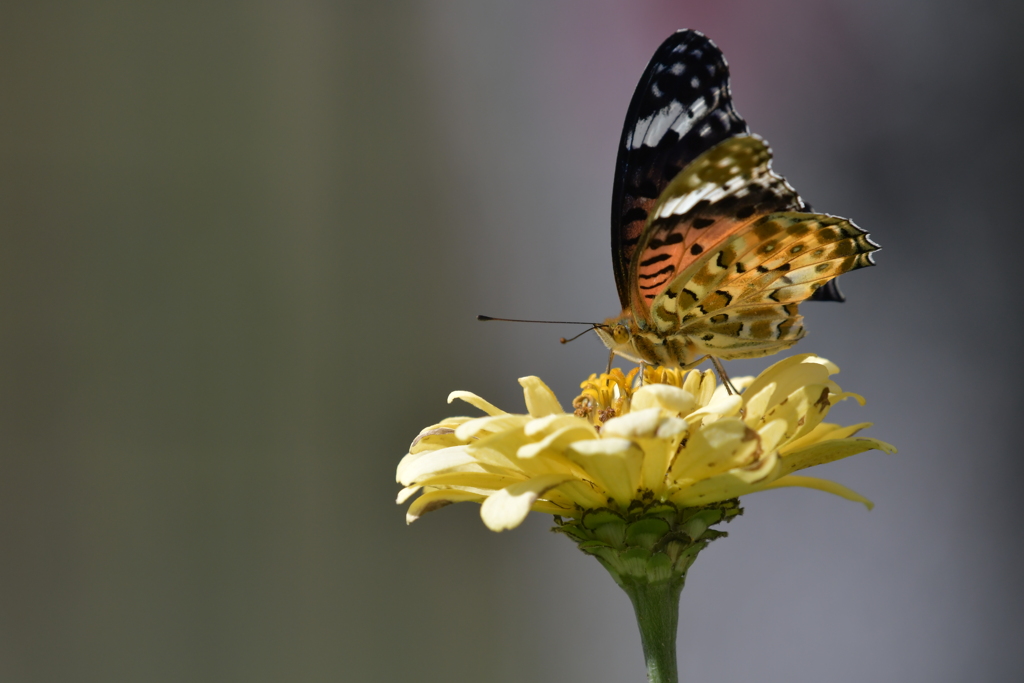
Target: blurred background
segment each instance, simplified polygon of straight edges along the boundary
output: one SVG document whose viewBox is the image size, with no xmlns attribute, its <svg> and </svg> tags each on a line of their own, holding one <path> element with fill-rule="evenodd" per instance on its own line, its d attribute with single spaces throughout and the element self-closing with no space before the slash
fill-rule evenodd
<svg viewBox="0 0 1024 683">
<path fill-rule="evenodd" d="M 847 303 L 804 306 L 809 336 L 797 347 L 837 361 L 843 388 L 867 395 L 868 405 L 836 408 L 837 422 L 874 421 L 870 434 L 898 445 L 898 456 L 868 453 L 820 471 L 875 500 L 874 512 L 816 491 L 786 490 L 758 494 L 691 571 L 683 597 L 679 649 L 684 681 L 1009 681 L 1024 675 L 1021 513 L 1021 297 L 1024 9 L 1010 0 L 732 0 L 725 2 L 450 2 L 3 3 L 0 16 L 0 681 L 54 681 L 642 681 L 643 657 L 629 602 L 599 566 L 536 516 L 514 532 L 490 534 L 473 505 L 453 506 L 406 527 L 393 470 L 419 429 L 462 408 L 444 403 L 451 389 L 469 389 L 510 410 L 523 409 L 517 377 L 540 374 L 569 405 L 581 379 L 605 366 L 606 352 L 593 335 L 564 348 L 556 340 L 573 328 L 475 322 L 475 314 L 597 321 L 619 312 L 607 243 L 616 144 L 633 87 L 657 45 L 678 27 L 698 28 L 717 41 L 731 64 L 736 108 L 775 149 L 775 167 L 819 210 L 852 217 L 883 246 L 878 267 L 842 277 Z M 765 360 L 733 364 L 734 375 L 761 370 Z"/>
</svg>

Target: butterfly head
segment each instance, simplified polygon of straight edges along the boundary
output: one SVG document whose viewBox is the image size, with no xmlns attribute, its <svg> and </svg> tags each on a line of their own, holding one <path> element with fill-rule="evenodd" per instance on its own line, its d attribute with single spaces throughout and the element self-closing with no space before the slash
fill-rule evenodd
<svg viewBox="0 0 1024 683">
<path fill-rule="evenodd" d="M 595 327 L 595 331 L 605 346 L 615 354 L 634 362 L 644 362 L 653 363 L 657 361 L 641 354 L 634 343 L 636 336 L 640 331 L 636 326 L 630 315 L 624 313 L 621 317 L 608 319 L 602 326 Z"/>
</svg>

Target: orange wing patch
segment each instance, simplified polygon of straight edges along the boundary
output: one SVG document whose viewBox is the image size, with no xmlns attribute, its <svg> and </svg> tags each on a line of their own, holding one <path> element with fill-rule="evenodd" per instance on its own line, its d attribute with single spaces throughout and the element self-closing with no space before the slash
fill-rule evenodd
<svg viewBox="0 0 1024 683">
<path fill-rule="evenodd" d="M 766 144 L 757 136 L 737 136 L 726 140 L 704 153 L 680 172 L 666 188 L 651 210 L 631 265 L 631 306 L 635 317 L 651 322 L 650 304 L 678 275 L 703 256 L 768 213 L 802 208 L 804 204 L 792 187 L 770 169 L 771 153 Z"/>
</svg>

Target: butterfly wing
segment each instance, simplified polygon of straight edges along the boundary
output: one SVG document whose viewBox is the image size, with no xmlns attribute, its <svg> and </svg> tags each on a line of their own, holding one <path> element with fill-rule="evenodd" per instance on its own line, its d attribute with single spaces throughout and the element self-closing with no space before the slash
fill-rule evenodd
<svg viewBox="0 0 1024 683">
<path fill-rule="evenodd" d="M 832 216 L 797 212 L 775 212 L 753 219 L 740 230 L 692 262 L 655 297 L 651 307 L 651 319 L 659 337 L 674 340 L 673 354 L 683 366 L 710 354 L 723 359 L 749 358 L 769 355 L 792 345 L 805 334 L 797 306 L 833 278 L 845 272 L 874 264 L 870 254 L 878 248 L 864 231 L 848 220 Z"/>
<path fill-rule="evenodd" d="M 767 145 L 757 136 L 742 135 L 726 139 L 699 156 L 671 181 L 653 207 L 631 263 L 628 295 L 634 319 L 652 323 L 650 305 L 661 292 L 694 262 L 732 236 L 741 232 L 758 219 L 770 213 L 805 209 L 805 205 L 790 185 L 770 168 L 771 153 Z"/>
<path fill-rule="evenodd" d="M 629 307 L 631 298 L 630 266 L 647 222 L 649 212 L 665 189 L 680 171 L 698 157 L 722 141 L 748 132 L 747 124 L 734 109 L 729 88 L 728 66 L 719 48 L 701 33 L 691 30 L 682 30 L 669 37 L 657 50 L 639 81 L 628 110 L 618 152 L 612 206 L 612 247 L 616 284 L 623 309 Z"/>
</svg>

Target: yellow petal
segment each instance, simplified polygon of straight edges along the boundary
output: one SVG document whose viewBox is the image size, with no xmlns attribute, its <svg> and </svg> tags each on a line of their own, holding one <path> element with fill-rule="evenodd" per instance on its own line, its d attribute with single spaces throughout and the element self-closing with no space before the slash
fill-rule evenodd
<svg viewBox="0 0 1024 683">
<path fill-rule="evenodd" d="M 482 501 L 486 496 L 476 493 L 451 489 L 428 491 L 412 502 L 407 512 L 406 519 L 408 525 L 426 513 L 439 509 L 453 503 L 469 501 Z"/>
<path fill-rule="evenodd" d="M 556 504 L 549 500 L 537 500 L 532 506 L 530 510 L 544 514 L 560 515 L 565 516 L 574 516 L 578 512 L 574 506 L 564 506 Z"/>
<path fill-rule="evenodd" d="M 683 389 L 695 397 L 698 406 L 705 406 L 710 402 L 714 393 L 716 386 L 716 382 L 713 370 L 703 371 L 695 370 L 688 373 L 683 383 Z"/>
<path fill-rule="evenodd" d="M 786 474 L 806 468 L 839 460 L 868 450 L 875 449 L 891 454 L 896 452 L 895 448 L 889 444 L 870 438 L 859 437 L 847 439 L 831 439 L 785 455 L 782 459 L 782 472 Z"/>
<path fill-rule="evenodd" d="M 631 411 L 640 411 L 651 408 L 659 408 L 680 415 L 687 415 L 697 407 L 697 399 L 689 392 L 680 388 L 664 384 L 648 384 L 638 389 L 633 395 L 631 401 Z"/>
<path fill-rule="evenodd" d="M 688 506 L 702 505 L 738 497 L 756 490 L 756 486 L 767 481 L 772 481 L 778 477 L 779 460 L 775 451 L 766 453 L 752 465 L 744 468 L 736 468 L 701 481 L 697 481 L 687 486 L 681 486 L 671 494 L 671 500 L 679 505 Z"/>
<path fill-rule="evenodd" d="M 829 397 L 830 401 L 833 405 L 847 398 L 853 398 L 862 408 L 866 403 L 866 399 L 859 394 L 851 392 L 843 392 L 836 394 L 834 393 Z"/>
<path fill-rule="evenodd" d="M 783 455 L 792 453 L 820 442 L 831 439 L 844 439 L 852 436 L 862 429 L 872 426 L 872 423 L 860 423 L 844 427 L 836 424 L 821 422 L 810 431 L 797 439 L 790 440 L 780 449 Z"/>
<path fill-rule="evenodd" d="M 737 395 L 724 395 L 723 397 L 713 400 L 703 408 L 692 412 L 686 416 L 687 420 L 694 424 L 700 424 L 701 419 L 705 425 L 723 417 L 733 416 L 738 414 L 743 405 L 743 400 L 741 396 Z"/>
<path fill-rule="evenodd" d="M 565 482 L 558 488 L 558 492 L 569 498 L 581 509 L 592 509 L 606 506 L 608 502 L 608 493 L 594 482 L 584 472 L 584 477 L 577 476 L 574 480 Z"/>
<path fill-rule="evenodd" d="M 550 474 L 532 478 L 507 487 L 487 498 L 481 506 L 481 516 L 486 526 L 493 531 L 501 531 L 519 526 L 526 517 L 535 501 L 545 492 L 572 478 L 568 475 Z"/>
<path fill-rule="evenodd" d="M 572 444 L 566 451 L 569 458 L 581 465 L 592 480 L 620 504 L 625 505 L 633 498 L 638 487 L 643 458 L 643 452 L 637 445 L 626 439 L 614 438 L 580 441 Z"/>
<path fill-rule="evenodd" d="M 587 429 L 596 437 L 597 433 L 589 421 L 571 414 L 553 414 L 545 417 L 530 420 L 524 427 L 524 432 L 526 436 L 534 438 L 567 428 L 580 428 Z"/>
<path fill-rule="evenodd" d="M 420 490 L 423 486 L 416 485 L 403 488 L 399 493 L 396 499 L 396 503 L 400 505 L 404 503 L 413 495 Z"/>
<path fill-rule="evenodd" d="M 426 450 L 436 450 L 461 444 L 460 440 L 456 437 L 454 428 L 435 427 L 422 431 L 410 445 L 410 453 L 415 453 Z"/>
<path fill-rule="evenodd" d="M 559 453 L 572 443 L 579 440 L 596 438 L 596 434 L 586 425 L 582 427 L 578 424 L 555 431 L 539 441 L 528 443 L 518 448 L 517 456 L 522 459 L 534 458 L 547 451 Z"/>
<path fill-rule="evenodd" d="M 482 446 L 480 440 L 464 447 L 468 453 L 481 464 L 494 470 L 501 471 L 507 470 L 512 471 L 523 471 L 517 458 L 510 457 L 498 449 Z"/>
<path fill-rule="evenodd" d="M 747 466 L 760 448 L 760 436 L 741 420 L 736 418 L 725 418 L 701 428 L 692 433 L 685 447 L 681 451 L 671 469 L 672 479 L 699 481 L 738 467 Z"/>
<path fill-rule="evenodd" d="M 769 403 L 775 391 L 776 383 L 769 383 L 758 389 L 753 395 L 749 390 L 743 394 L 744 406 L 744 420 L 748 426 L 756 429 L 769 406 Z"/>
<path fill-rule="evenodd" d="M 813 354 L 807 354 L 807 357 L 801 361 L 805 363 L 815 363 L 823 365 L 828 369 L 829 375 L 839 374 L 840 370 L 838 366 L 829 360 Z"/>
<path fill-rule="evenodd" d="M 536 376 L 527 376 L 519 379 L 519 383 L 523 387 L 525 400 L 529 415 L 535 418 L 543 417 L 548 415 L 565 413 L 551 389 Z"/>
<path fill-rule="evenodd" d="M 838 386 L 829 379 L 829 367 L 823 364 L 809 360 L 817 357 L 812 354 L 800 354 L 775 363 L 759 375 L 747 390 L 751 396 L 755 395 L 770 383 L 776 383 L 776 389 L 768 405 L 775 405 L 801 387 L 810 384 L 825 384 L 834 393 L 840 393 Z"/>
<path fill-rule="evenodd" d="M 502 432 L 522 427 L 529 421 L 529 417 L 524 415 L 504 414 L 502 415 L 476 418 L 461 425 L 455 430 L 456 437 L 464 443 L 484 432 Z"/>
<path fill-rule="evenodd" d="M 657 407 L 640 410 L 636 410 L 634 405 L 634 409 L 628 414 L 610 419 L 602 426 L 602 436 L 607 437 L 613 436 L 627 438 L 639 438 L 644 437 L 649 438 L 655 436 L 662 421 L 662 410 Z"/>
<path fill-rule="evenodd" d="M 449 472 L 426 476 L 417 483 L 427 487 L 450 487 L 462 489 L 472 489 L 482 492 L 492 492 L 500 490 L 508 486 L 525 480 L 525 476 L 520 473 L 496 473 L 480 470 L 468 472 Z"/>
<path fill-rule="evenodd" d="M 458 399 L 468 403 L 488 414 L 496 416 L 507 414 L 484 399 L 470 392 L 462 391 L 454 391 L 449 394 L 448 401 L 449 404 Z"/>
<path fill-rule="evenodd" d="M 824 491 L 864 505 L 870 510 L 874 506 L 871 501 L 852 490 L 835 482 L 811 477 L 790 475 L 759 486 L 755 490 L 764 490 L 787 487 L 802 487 Z"/>
<path fill-rule="evenodd" d="M 783 420 L 773 420 L 756 430 L 761 439 L 761 448 L 765 451 L 772 451 L 777 449 L 785 434 L 788 428 L 788 424 Z"/>
<path fill-rule="evenodd" d="M 423 477 L 443 472 L 459 471 L 460 469 L 480 467 L 478 459 L 472 455 L 462 446 L 433 451 L 429 451 L 404 457 L 398 466 L 396 474 L 398 482 L 406 486 L 414 485 Z"/>
<path fill-rule="evenodd" d="M 554 470 L 565 471 L 566 467 L 563 463 L 564 459 L 559 453 L 550 451 L 542 451 L 535 457 L 521 458 L 518 454 L 519 450 L 535 442 L 524 435 L 523 429 L 514 429 L 506 431 L 490 434 L 469 445 L 467 449 L 474 454 L 483 449 L 500 453 L 512 463 L 513 467 L 532 476 L 549 473 Z"/>
<path fill-rule="evenodd" d="M 798 437 L 808 432 L 822 420 L 827 413 L 831 404 L 828 399 L 829 393 L 828 386 L 821 384 L 811 384 L 798 388 L 783 399 L 769 408 L 762 419 L 766 422 L 774 420 L 786 420 L 787 426 L 783 441 Z M 776 391 L 773 397 L 777 398 L 780 394 Z"/>
</svg>

